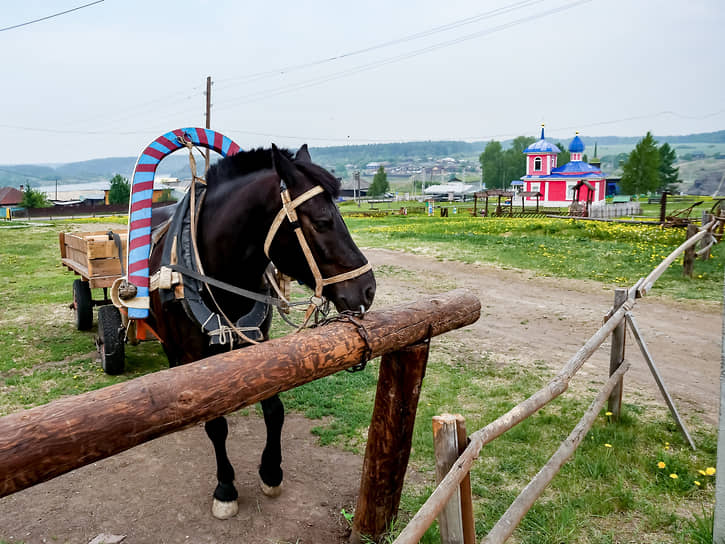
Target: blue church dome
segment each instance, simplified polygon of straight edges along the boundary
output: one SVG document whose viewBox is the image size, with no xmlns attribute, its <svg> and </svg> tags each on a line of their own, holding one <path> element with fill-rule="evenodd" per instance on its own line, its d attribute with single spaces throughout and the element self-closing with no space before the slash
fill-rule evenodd
<svg viewBox="0 0 725 544">
<path fill-rule="evenodd" d="M 577 133 L 574 138 L 571 142 L 568 149 L 572 153 L 581 153 L 585 150 L 585 145 Z"/>
</svg>

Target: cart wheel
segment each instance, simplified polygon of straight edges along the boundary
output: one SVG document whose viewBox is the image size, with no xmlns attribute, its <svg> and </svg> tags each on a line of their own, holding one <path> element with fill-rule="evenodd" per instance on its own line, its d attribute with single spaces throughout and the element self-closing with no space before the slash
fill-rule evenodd
<svg viewBox="0 0 725 544">
<path fill-rule="evenodd" d="M 91 329 L 93 320 L 93 306 L 90 287 L 88 283 L 77 278 L 73 283 L 73 305 L 75 312 L 75 319 L 77 330 L 87 330 Z"/>
<path fill-rule="evenodd" d="M 125 364 L 124 343 L 124 330 L 119 310 L 114 305 L 107 305 L 99 308 L 98 313 L 98 346 L 101 357 L 102 367 L 105 372 L 110 375 L 115 375 L 123 373 Z"/>
</svg>

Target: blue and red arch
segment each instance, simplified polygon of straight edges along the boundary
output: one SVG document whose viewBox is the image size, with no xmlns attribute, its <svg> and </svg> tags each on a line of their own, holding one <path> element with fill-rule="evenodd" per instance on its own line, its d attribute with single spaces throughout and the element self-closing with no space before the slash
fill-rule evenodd
<svg viewBox="0 0 725 544">
<path fill-rule="evenodd" d="M 151 233 L 151 215 L 154 177 L 158 166 L 162 159 L 184 146 L 181 142 L 182 137 L 193 144 L 213 150 L 225 157 L 238 153 L 241 149 L 237 144 L 227 137 L 213 130 L 192 127 L 173 130 L 157 138 L 140 154 L 133 172 L 129 213 L 129 227 L 127 252 L 128 258 L 127 280 L 137 287 L 137 297 L 149 298 L 149 264 Z M 148 317 L 148 307 L 144 308 L 128 308 L 128 318 L 141 319 Z"/>
</svg>

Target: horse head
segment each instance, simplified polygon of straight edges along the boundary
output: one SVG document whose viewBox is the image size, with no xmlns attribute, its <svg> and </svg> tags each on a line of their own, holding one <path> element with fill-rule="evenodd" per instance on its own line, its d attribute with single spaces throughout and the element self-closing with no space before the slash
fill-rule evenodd
<svg viewBox="0 0 725 544">
<path fill-rule="evenodd" d="M 312 162 L 306 145 L 302 146 L 291 160 L 273 144 L 272 153 L 275 172 L 279 178 L 282 210 L 267 239 L 268 255 L 278 269 L 302 282 L 334 303 L 337 310 L 365 311 L 372 305 L 376 286 L 373 273 L 365 257 L 353 241 L 334 200 L 339 192 L 339 181 L 326 170 Z"/>
</svg>

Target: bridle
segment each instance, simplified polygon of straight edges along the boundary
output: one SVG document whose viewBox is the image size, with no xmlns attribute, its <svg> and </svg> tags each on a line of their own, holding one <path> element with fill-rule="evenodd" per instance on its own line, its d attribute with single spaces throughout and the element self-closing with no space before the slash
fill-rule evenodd
<svg viewBox="0 0 725 544">
<path fill-rule="evenodd" d="M 369 262 L 353 270 L 327 278 L 323 278 L 302 230 L 296 210 L 298 206 L 317 195 L 326 191 L 319 185 L 315 186 L 296 198 L 292 199 L 286 184 L 280 177 L 280 191 L 282 203 L 282 207 L 276 216 L 267 234 L 264 245 L 264 254 L 271 260 L 269 252 L 272 243 L 283 221 L 288 220 L 296 235 L 299 244 L 304 254 L 315 282 L 314 295 L 310 300 L 310 304 L 307 309 L 302 327 L 306 325 L 315 310 L 319 310 L 325 302 L 322 292 L 326 286 L 356 278 L 373 269 Z M 363 314 L 365 309 L 361 307 L 361 311 Z"/>
</svg>

